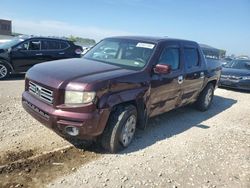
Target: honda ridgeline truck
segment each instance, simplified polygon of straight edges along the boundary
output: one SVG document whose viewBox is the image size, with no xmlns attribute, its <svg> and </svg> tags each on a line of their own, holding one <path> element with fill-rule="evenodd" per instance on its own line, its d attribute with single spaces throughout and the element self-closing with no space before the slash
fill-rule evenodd
<svg viewBox="0 0 250 188">
<path fill-rule="evenodd" d="M 205 111 L 210 107 L 213 97 L 214 91 L 217 86 L 221 71 L 220 67 L 210 69 L 205 60 L 202 52 L 197 42 L 166 38 L 142 37 L 111 37 L 101 41 L 86 53 L 82 59 L 72 59 L 58 60 L 36 65 L 27 72 L 25 82 L 25 90 L 22 96 L 22 104 L 26 111 L 43 124 L 54 131 L 61 136 L 68 140 L 74 139 L 87 140 L 98 140 L 104 148 L 110 152 L 116 152 L 128 146 L 134 138 L 136 128 L 146 128 L 148 118 L 164 113 L 176 108 L 189 104 L 194 103 L 199 110 Z"/>
</svg>

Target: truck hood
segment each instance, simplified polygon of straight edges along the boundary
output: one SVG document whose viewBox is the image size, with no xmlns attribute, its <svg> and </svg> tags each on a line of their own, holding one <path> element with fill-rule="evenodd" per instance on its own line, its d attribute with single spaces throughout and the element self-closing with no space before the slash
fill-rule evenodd
<svg viewBox="0 0 250 188">
<path fill-rule="evenodd" d="M 113 65 L 97 61 L 94 61 L 82 58 L 77 58 L 73 59 L 68 59 L 53 61 L 48 62 L 39 64 L 34 66 L 27 72 L 26 77 L 30 80 L 40 83 L 46 86 L 49 86 L 53 88 L 65 88 L 68 83 L 72 82 L 76 82 L 84 84 L 93 83 L 91 82 L 101 81 L 128 74 L 135 71 L 126 69 Z"/>
</svg>

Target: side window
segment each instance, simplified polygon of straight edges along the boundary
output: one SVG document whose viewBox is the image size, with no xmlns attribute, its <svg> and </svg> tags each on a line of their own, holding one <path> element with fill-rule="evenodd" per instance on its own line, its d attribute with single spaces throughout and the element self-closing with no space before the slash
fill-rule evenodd
<svg viewBox="0 0 250 188">
<path fill-rule="evenodd" d="M 179 63 L 180 65 L 179 56 L 180 58 L 179 53 L 179 49 L 177 48 L 165 47 L 167 48 L 164 48 L 161 54 L 159 59 L 158 64 L 165 64 L 170 65 L 172 70 L 176 70 L 179 69 Z"/>
<path fill-rule="evenodd" d="M 184 56 L 185 62 L 187 66 L 187 68 L 191 69 L 192 68 L 199 66 L 199 57 L 198 52 L 196 48 L 184 48 Z"/>
<path fill-rule="evenodd" d="M 59 41 L 51 40 L 43 40 L 42 43 L 42 49 L 45 50 L 56 50 L 60 49 L 60 42 Z"/>
<path fill-rule="evenodd" d="M 22 50 L 28 50 L 29 44 L 29 42 L 24 42 L 20 44 L 15 48 Z"/>
<path fill-rule="evenodd" d="M 28 50 L 40 50 L 41 48 L 41 41 L 39 40 L 31 40 L 30 42 L 29 40 Z"/>
<path fill-rule="evenodd" d="M 69 46 L 67 42 L 60 42 L 60 49 L 65 49 Z"/>
<path fill-rule="evenodd" d="M 54 41 L 50 40 L 52 41 L 48 41 L 49 49 L 52 50 L 56 50 L 60 49 L 60 43 L 58 41 Z"/>
<path fill-rule="evenodd" d="M 42 42 L 41 49 L 44 50 L 48 50 L 49 49 L 49 45 L 47 40 L 42 40 Z"/>
</svg>

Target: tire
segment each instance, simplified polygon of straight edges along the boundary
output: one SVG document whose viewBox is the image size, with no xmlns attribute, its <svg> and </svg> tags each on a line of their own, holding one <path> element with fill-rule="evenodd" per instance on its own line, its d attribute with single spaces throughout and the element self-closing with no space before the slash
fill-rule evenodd
<svg viewBox="0 0 250 188">
<path fill-rule="evenodd" d="M 196 108 L 201 111 L 207 111 L 211 105 L 213 99 L 214 93 L 214 88 L 213 84 L 209 83 L 203 90 L 200 94 L 196 102 Z"/>
<path fill-rule="evenodd" d="M 90 148 L 93 144 L 94 142 L 91 140 L 73 139 L 75 138 L 65 138 L 65 139 L 77 148 L 82 149 L 86 149 Z"/>
<path fill-rule="evenodd" d="M 3 80 L 9 77 L 10 73 L 10 68 L 7 64 L 0 62 L 0 80 Z"/>
<path fill-rule="evenodd" d="M 129 146 L 133 139 L 134 138 L 137 120 L 137 111 L 135 106 L 131 105 L 120 105 L 115 108 L 115 109 L 110 115 L 107 125 L 101 137 L 101 144 L 104 149 L 111 153 L 115 153 Z"/>
</svg>

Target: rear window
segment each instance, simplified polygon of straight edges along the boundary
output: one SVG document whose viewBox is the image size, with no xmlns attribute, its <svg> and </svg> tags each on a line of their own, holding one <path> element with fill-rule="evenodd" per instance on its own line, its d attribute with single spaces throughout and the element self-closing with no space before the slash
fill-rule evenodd
<svg viewBox="0 0 250 188">
<path fill-rule="evenodd" d="M 64 41 L 60 42 L 60 47 L 61 49 L 65 49 L 70 45 L 66 42 L 62 42 Z"/>
<path fill-rule="evenodd" d="M 196 48 L 184 48 L 184 55 L 185 63 L 188 69 L 189 67 L 189 69 L 199 66 L 199 57 L 198 52 Z"/>
<path fill-rule="evenodd" d="M 50 40 L 43 40 L 42 45 L 42 49 L 45 50 L 55 50 L 64 49 L 68 47 L 69 46 L 66 42 L 62 41 Z"/>
</svg>

